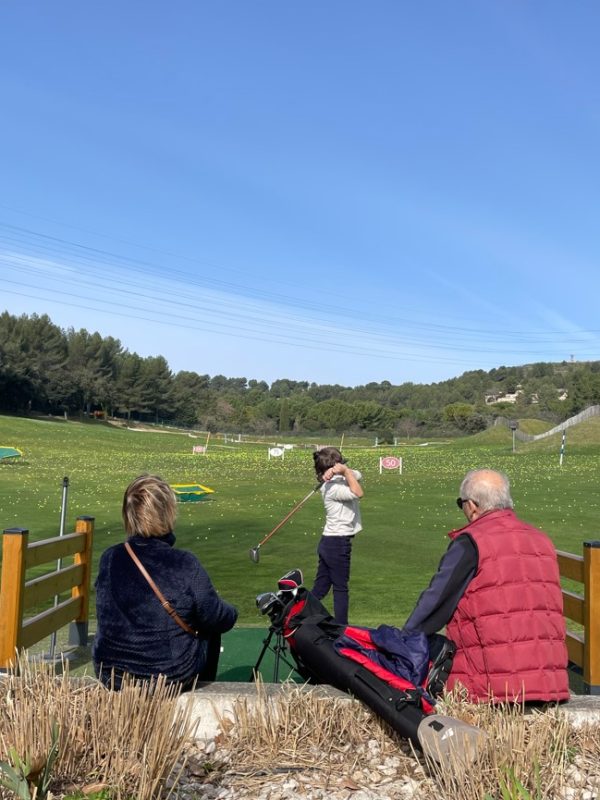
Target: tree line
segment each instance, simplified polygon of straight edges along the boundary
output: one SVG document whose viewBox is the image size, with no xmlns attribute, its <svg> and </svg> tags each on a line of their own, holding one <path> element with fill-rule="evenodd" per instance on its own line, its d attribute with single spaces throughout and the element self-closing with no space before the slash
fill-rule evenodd
<svg viewBox="0 0 600 800">
<path fill-rule="evenodd" d="M 326 385 L 282 378 L 269 384 L 262 380 L 202 374 L 187 369 L 174 373 L 163 356 L 142 357 L 126 349 L 118 339 L 71 328 L 65 330 L 55 325 L 47 315 L 14 316 L 7 312 L 0 314 L 0 410 L 20 413 L 69 414 L 102 411 L 110 416 L 199 427 L 203 430 L 263 434 L 297 432 L 369 432 L 384 439 L 396 436 L 471 433 L 485 428 L 499 415 L 518 417 L 531 416 L 558 422 L 592 404 L 600 404 L 600 361 L 545 363 L 469 371 L 451 380 L 429 384 L 374 382 L 361 386 Z M 516 394 L 515 404 L 502 400 Z"/>
</svg>

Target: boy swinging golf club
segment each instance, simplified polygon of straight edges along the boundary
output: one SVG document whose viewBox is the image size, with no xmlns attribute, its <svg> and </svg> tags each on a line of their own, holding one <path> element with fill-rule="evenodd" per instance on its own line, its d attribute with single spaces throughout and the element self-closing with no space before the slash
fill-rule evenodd
<svg viewBox="0 0 600 800">
<path fill-rule="evenodd" d="M 324 447 L 314 453 L 313 457 L 318 483 L 257 546 L 249 550 L 249 557 L 255 563 L 259 562 L 261 548 L 319 489 L 322 493 L 326 516 L 325 524 L 318 548 L 318 566 L 312 593 L 319 600 L 323 599 L 332 587 L 335 620 L 342 624 L 348 624 L 348 587 L 353 537 L 362 529 L 358 500 L 365 494 L 359 482 L 362 477 L 361 473 L 348 467 L 340 451 L 334 447 Z"/>
<path fill-rule="evenodd" d="M 324 503 L 326 518 L 322 535 L 318 547 L 318 570 L 311 593 L 321 601 L 332 587 L 335 621 L 341 624 L 347 624 L 349 599 L 348 588 L 353 538 L 362 528 L 361 518 L 358 500 L 363 496 L 364 492 L 359 482 L 362 477 L 361 473 L 348 467 L 340 451 L 334 447 L 324 447 L 313 454 L 315 469 Z"/>
</svg>

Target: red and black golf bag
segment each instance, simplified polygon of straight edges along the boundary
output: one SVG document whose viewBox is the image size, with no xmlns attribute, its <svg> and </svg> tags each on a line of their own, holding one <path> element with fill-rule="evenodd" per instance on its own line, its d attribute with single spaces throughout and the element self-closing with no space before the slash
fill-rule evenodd
<svg viewBox="0 0 600 800">
<path fill-rule="evenodd" d="M 427 637 L 423 634 L 406 634 L 400 629 L 383 625 L 376 629 L 337 624 L 323 605 L 306 588 L 298 587 L 292 600 L 286 604 L 283 620 L 283 633 L 301 676 L 309 682 L 329 684 L 360 699 L 402 736 L 420 748 L 424 745 L 418 735 L 419 726 L 434 710 L 436 696 L 440 694 L 451 667 L 456 646 L 443 636 Z"/>
</svg>

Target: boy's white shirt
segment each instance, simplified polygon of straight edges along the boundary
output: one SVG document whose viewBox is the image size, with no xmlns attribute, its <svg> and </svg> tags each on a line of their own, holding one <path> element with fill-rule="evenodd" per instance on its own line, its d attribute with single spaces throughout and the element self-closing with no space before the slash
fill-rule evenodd
<svg viewBox="0 0 600 800">
<path fill-rule="evenodd" d="M 326 481 L 321 487 L 321 492 L 325 507 L 326 517 L 323 535 L 328 536 L 341 536 L 354 535 L 362 530 L 359 500 L 349 487 L 343 475 L 335 475 L 330 481 Z M 360 481 L 362 476 L 358 470 L 352 470 L 356 479 Z"/>
</svg>

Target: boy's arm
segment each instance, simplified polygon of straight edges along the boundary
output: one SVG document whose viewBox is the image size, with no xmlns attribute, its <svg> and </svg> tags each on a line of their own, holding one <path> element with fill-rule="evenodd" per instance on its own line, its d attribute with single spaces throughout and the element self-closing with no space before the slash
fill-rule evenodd
<svg viewBox="0 0 600 800">
<path fill-rule="evenodd" d="M 358 498 L 363 497 L 364 492 L 352 469 L 345 464 L 337 463 L 325 473 L 323 477 L 326 481 L 331 479 L 332 476 L 338 474 L 344 477 L 349 488 L 354 495 Z"/>
</svg>

